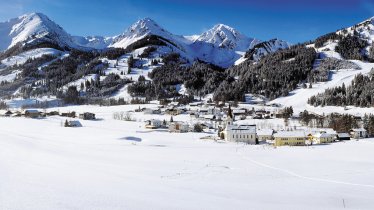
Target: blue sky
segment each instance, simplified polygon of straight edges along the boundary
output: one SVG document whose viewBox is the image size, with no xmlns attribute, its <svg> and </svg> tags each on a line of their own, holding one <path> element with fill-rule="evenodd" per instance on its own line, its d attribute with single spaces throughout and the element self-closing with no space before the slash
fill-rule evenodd
<svg viewBox="0 0 374 210">
<path fill-rule="evenodd" d="M 121 33 L 134 22 L 140 18 L 149 17 L 153 19 L 166 29 L 173 33 L 186 35 L 199 34 L 218 23 L 222 23 L 232 26 L 248 36 L 264 40 L 275 38 L 280 38 L 295 43 L 313 39 L 322 34 L 355 24 L 374 15 L 374 0 L 261 0 L 257 1 L 247 0 L 163 0 L 156 1 L 146 0 L 26 0 L 0 0 L 0 22 L 4 21 L 22 14 L 37 11 L 45 14 L 64 28 L 69 33 L 75 35 L 98 35 L 113 36 Z"/>
</svg>

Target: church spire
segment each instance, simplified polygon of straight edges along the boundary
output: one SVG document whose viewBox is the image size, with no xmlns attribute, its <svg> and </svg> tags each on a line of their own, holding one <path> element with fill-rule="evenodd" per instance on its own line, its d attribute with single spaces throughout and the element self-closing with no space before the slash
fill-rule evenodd
<svg viewBox="0 0 374 210">
<path fill-rule="evenodd" d="M 231 106 L 229 103 L 228 111 L 228 115 L 227 113 L 228 117 L 230 117 L 232 120 L 233 118 L 233 114 L 232 113 Z"/>
</svg>

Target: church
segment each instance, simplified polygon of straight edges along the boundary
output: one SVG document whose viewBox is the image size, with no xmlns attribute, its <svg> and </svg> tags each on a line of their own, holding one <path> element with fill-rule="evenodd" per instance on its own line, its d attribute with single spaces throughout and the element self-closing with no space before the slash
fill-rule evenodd
<svg viewBox="0 0 374 210">
<path fill-rule="evenodd" d="M 258 142 L 256 134 L 256 125 L 235 125 L 233 122 L 234 120 L 231 108 L 229 105 L 225 128 L 224 129 L 221 133 L 221 138 L 226 140 L 227 141 L 240 142 L 244 142 L 250 144 L 258 144 Z"/>
</svg>

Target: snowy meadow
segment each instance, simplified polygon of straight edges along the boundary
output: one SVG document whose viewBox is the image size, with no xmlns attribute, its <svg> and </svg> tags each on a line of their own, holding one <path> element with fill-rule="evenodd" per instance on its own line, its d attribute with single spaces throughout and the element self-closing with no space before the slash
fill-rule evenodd
<svg viewBox="0 0 374 210">
<path fill-rule="evenodd" d="M 373 209 L 374 179 L 374 139 L 354 140 L 325 145 L 318 145 L 306 147 L 275 147 L 268 145 L 250 145 L 199 139 L 208 134 L 200 133 L 170 133 L 165 130 L 145 130 L 142 120 L 150 117 L 145 115 L 134 116 L 139 121 L 131 122 L 112 120 L 112 113 L 118 109 L 132 109 L 136 106 L 108 107 L 79 106 L 60 108 L 63 109 L 96 111 L 98 120 L 94 121 L 82 121 L 83 128 L 67 128 L 60 126 L 65 119 L 61 117 L 50 117 L 42 119 L 8 118 L 0 118 L 0 209 L 195 209 Z"/>
</svg>

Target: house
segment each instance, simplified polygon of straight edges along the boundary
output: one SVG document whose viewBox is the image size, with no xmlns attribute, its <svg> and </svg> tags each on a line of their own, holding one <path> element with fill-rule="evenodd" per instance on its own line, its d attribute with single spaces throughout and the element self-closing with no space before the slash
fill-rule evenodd
<svg viewBox="0 0 374 210">
<path fill-rule="evenodd" d="M 145 127 L 145 128 L 150 129 L 156 129 L 161 127 L 162 125 L 162 121 L 160 120 L 155 119 L 151 119 L 151 120 L 144 121 L 146 122 Z"/>
<path fill-rule="evenodd" d="M 367 133 L 366 129 L 362 128 L 357 128 L 359 129 L 352 129 L 350 130 L 350 134 L 351 138 L 358 139 L 365 138 L 367 137 Z"/>
<path fill-rule="evenodd" d="M 41 112 L 38 110 L 30 109 L 26 109 L 28 110 L 24 110 L 22 114 L 26 117 L 31 118 L 37 118 L 41 116 Z"/>
<path fill-rule="evenodd" d="M 317 133 L 312 135 L 312 141 L 317 144 L 323 144 L 330 143 L 334 142 L 334 135 L 332 134 L 326 133 L 320 132 L 322 133 Z"/>
<path fill-rule="evenodd" d="M 257 137 L 259 141 L 273 140 L 273 138 L 274 130 L 272 129 L 260 129 L 262 130 L 257 130 Z"/>
<path fill-rule="evenodd" d="M 337 139 L 341 141 L 344 140 L 350 140 L 350 135 L 347 133 L 338 133 L 337 135 Z"/>
<path fill-rule="evenodd" d="M 174 115 L 179 115 L 180 113 L 180 111 L 178 109 L 174 108 L 167 108 L 165 111 L 166 114 L 172 115 L 176 116 Z"/>
<path fill-rule="evenodd" d="M 79 118 L 85 120 L 95 120 L 96 118 L 94 113 L 86 112 L 84 113 L 79 114 Z"/>
<path fill-rule="evenodd" d="M 234 116 L 241 115 L 246 115 L 247 111 L 248 110 L 241 108 L 243 109 L 233 109 L 232 112 Z"/>
<path fill-rule="evenodd" d="M 47 115 L 45 116 L 54 116 L 59 115 L 59 112 L 57 111 L 52 111 L 44 113 Z"/>
<path fill-rule="evenodd" d="M 220 109 L 218 109 L 214 107 L 209 107 L 207 111 L 207 114 L 210 115 L 220 115 L 221 113 Z"/>
<path fill-rule="evenodd" d="M 206 108 L 203 108 L 199 109 L 199 115 L 208 115 L 208 109 Z"/>
<path fill-rule="evenodd" d="M 169 125 L 169 132 L 184 133 L 189 131 L 189 125 L 187 123 L 181 122 L 171 122 Z"/>
<path fill-rule="evenodd" d="M 175 101 L 174 102 L 170 102 L 169 104 L 170 106 L 177 107 L 179 104 L 179 102 Z"/>
<path fill-rule="evenodd" d="M 75 118 L 76 117 L 76 113 L 74 111 L 72 112 L 64 112 L 60 113 L 60 116 L 64 117 L 68 117 Z"/>
<path fill-rule="evenodd" d="M 185 107 L 177 107 L 178 113 L 181 114 L 187 112 L 187 108 Z"/>
<path fill-rule="evenodd" d="M 14 113 L 9 110 L 0 110 L 0 117 L 9 117 Z"/>
<path fill-rule="evenodd" d="M 193 102 L 189 103 L 189 106 L 194 107 L 195 106 L 199 106 L 203 105 L 203 102 Z"/>
<path fill-rule="evenodd" d="M 213 127 L 213 124 L 207 122 L 203 122 L 199 124 L 201 125 L 200 126 L 204 129 L 213 129 L 214 125 Z"/>
<path fill-rule="evenodd" d="M 66 120 L 65 123 L 65 125 L 63 126 L 68 127 L 82 127 L 82 124 L 77 120 L 70 121 Z"/>
<path fill-rule="evenodd" d="M 144 109 L 143 113 L 146 114 L 161 114 L 161 109 L 157 108 L 147 108 L 145 109 Z"/>
<path fill-rule="evenodd" d="M 296 130 L 294 131 L 280 131 L 274 134 L 274 145 L 277 146 L 283 146 L 287 145 L 292 146 L 300 146 L 305 145 L 306 137 L 305 132 L 302 130 Z"/>
<path fill-rule="evenodd" d="M 13 117 L 21 117 L 22 116 L 22 112 L 18 111 L 16 111 L 10 116 Z"/>
<path fill-rule="evenodd" d="M 212 114 L 206 114 L 208 115 L 204 115 L 203 118 L 206 120 L 210 120 L 211 121 L 216 120 L 216 116 Z"/>
<path fill-rule="evenodd" d="M 250 144 L 258 144 L 258 142 L 256 134 L 256 125 L 235 125 L 228 123 L 226 127 L 222 133 L 221 138 L 223 137 L 226 141 L 240 142 L 244 142 Z"/>
<path fill-rule="evenodd" d="M 334 142 L 337 138 L 337 132 L 331 128 L 312 128 L 308 130 L 308 140 L 311 142 L 319 144 Z"/>
</svg>

